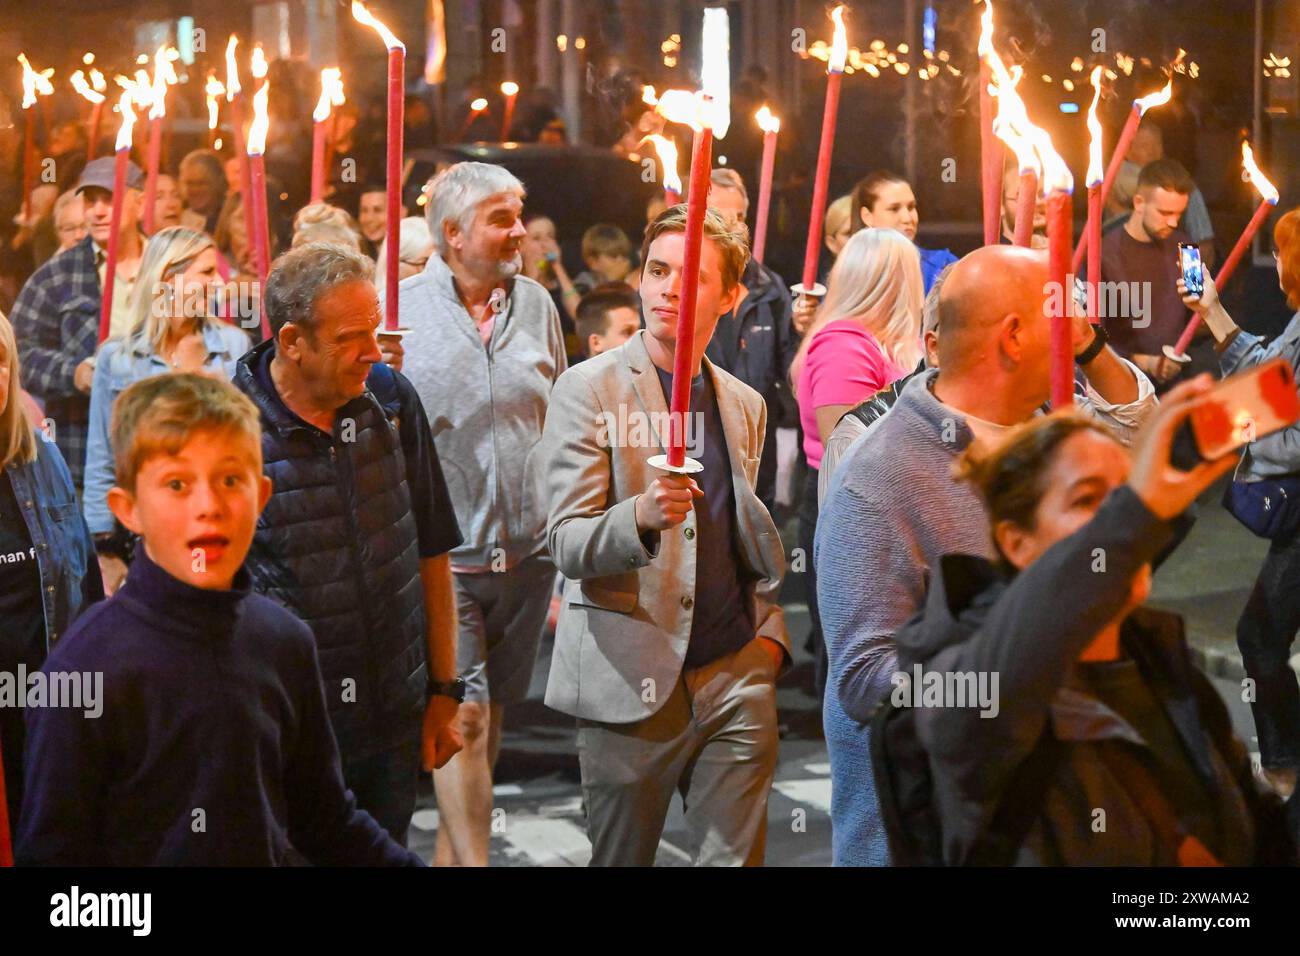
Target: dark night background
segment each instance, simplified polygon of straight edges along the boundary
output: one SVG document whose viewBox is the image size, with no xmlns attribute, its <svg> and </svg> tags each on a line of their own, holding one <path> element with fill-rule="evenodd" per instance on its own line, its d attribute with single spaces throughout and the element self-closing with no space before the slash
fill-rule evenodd
<svg viewBox="0 0 1300 956">
<path fill-rule="evenodd" d="M 756 188 L 759 138 L 751 113 L 764 100 L 783 118 L 767 261 L 789 278 L 799 271 L 824 86 L 824 62 L 792 50 L 792 30 L 803 29 L 809 42 L 830 39 L 829 3 L 804 0 L 749 0 L 706 4 L 697 0 L 373 0 L 369 7 L 405 40 L 408 50 L 408 91 L 428 104 L 430 120 L 408 137 L 408 149 L 465 139 L 497 139 L 502 107 L 497 85 L 506 78 L 521 83 L 520 116 L 530 94 L 549 86 L 572 140 L 608 147 L 635 121 L 642 81 L 664 88 L 693 86 L 697 77 L 701 10 L 725 5 L 731 22 L 732 131 L 715 149 Z M 1163 69 L 1186 49 L 1172 104 L 1150 114 L 1164 130 L 1166 152 L 1191 169 L 1211 209 L 1222 258 L 1255 207 L 1255 193 L 1240 179 L 1239 142 L 1249 134 L 1262 166 L 1282 190 L 1281 210 L 1300 202 L 1300 182 L 1289 159 L 1297 153 L 1297 68 L 1264 74 L 1267 57 L 1297 59 L 1300 0 L 1228 0 L 1207 4 L 1154 0 L 998 0 L 995 8 L 998 48 L 1006 61 L 1024 63 L 1027 75 L 1020 88 L 1037 123 L 1047 128 L 1076 174 L 1076 227 L 1082 222 L 1089 68 L 1098 62 L 1116 72 L 1102 103 L 1108 153 L 1133 97 L 1163 86 Z M 374 33 L 355 23 L 340 0 L 96 0 L 2 0 L 0 9 L 0 114 L 0 154 L 7 172 L 15 169 L 21 150 L 20 71 L 13 57 L 23 50 L 38 68 L 54 66 L 56 95 L 41 103 L 50 120 L 81 115 L 85 107 L 66 82 L 87 49 L 110 74 L 162 41 L 174 42 L 177 21 L 186 16 L 205 32 L 206 52 L 197 52 L 186 83 L 171 94 L 176 158 L 203 137 L 202 81 L 210 65 L 223 77 L 222 52 L 229 32 L 264 43 L 272 63 L 272 135 L 268 163 L 277 147 L 296 160 L 308 146 L 318 68 L 338 63 L 376 149 L 382 145 L 383 48 Z M 848 0 L 849 42 L 866 54 L 875 39 L 911 67 L 903 76 L 887 64 L 879 78 L 860 70 L 844 78 L 830 194 L 838 196 L 872 168 L 891 167 L 912 179 L 921 206 L 921 243 L 966 252 L 978 241 L 978 135 L 973 82 L 979 7 L 967 0 Z M 1261 266 L 1241 275 L 1225 298 L 1242 309 L 1248 326 L 1273 332 L 1287 316 L 1275 283 Z M 429 11 L 441 6 L 447 38 L 445 73 L 439 83 L 422 82 Z M 467 102 L 480 92 L 493 101 L 487 116 L 465 129 Z M 923 58 L 928 8 L 934 9 L 934 60 Z M 956 182 L 942 181 L 943 160 L 956 160 Z M 931 62 L 941 67 L 933 78 L 921 81 L 917 69 Z M 1131 76 L 1119 69 L 1116 53 L 1135 58 Z M 1267 226 L 1257 247 L 1263 263 L 1271 240 Z M 1105 52 L 1092 51 L 1098 29 L 1104 31 Z M 297 176 L 288 176 L 293 211 Z M 1062 103 L 1080 105 L 1077 113 L 1061 113 Z M 2 205 L 14 205 L 10 182 Z"/>
</svg>

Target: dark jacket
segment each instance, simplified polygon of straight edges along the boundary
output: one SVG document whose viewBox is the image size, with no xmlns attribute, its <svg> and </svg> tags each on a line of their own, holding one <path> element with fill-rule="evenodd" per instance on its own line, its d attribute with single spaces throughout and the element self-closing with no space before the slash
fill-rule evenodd
<svg viewBox="0 0 1300 956">
<path fill-rule="evenodd" d="M 10 464 L 6 470 L 36 553 L 42 587 L 47 651 L 67 630 L 81 610 L 104 597 L 98 561 L 67 466 L 55 445 L 38 430 L 37 437 L 38 454 L 35 461 L 24 465 Z M 10 400 L 20 400 L 15 391 Z"/>
<path fill-rule="evenodd" d="M 28 712 L 27 783 L 15 857 L 23 865 L 287 865 L 296 860 L 291 848 L 318 865 L 422 865 L 419 858 L 394 842 L 368 814 L 359 810 L 345 785 L 326 713 L 313 639 L 305 625 L 263 596 L 251 593 L 247 572 L 238 573 L 230 590 L 204 590 L 176 579 L 151 561 L 142 547 L 120 592 L 83 615 L 46 662 L 46 674 L 97 674 L 94 706 L 37 707 Z"/>
<path fill-rule="evenodd" d="M 273 483 L 273 494 L 261 516 L 247 563 L 254 589 L 287 606 L 311 627 L 317 642 L 331 720 L 345 764 L 414 740 L 427 681 L 426 619 L 419 568 L 418 537 L 398 422 L 399 403 L 391 385 L 399 374 L 376 364 L 363 395 L 338 409 L 332 435 L 327 435 L 291 414 L 276 395 L 267 394 L 253 370 L 275 343 L 272 339 L 254 348 L 238 362 L 234 383 L 252 399 L 262 413 L 264 470 Z"/>
<path fill-rule="evenodd" d="M 982 717 L 979 707 L 922 707 L 916 715 L 917 736 L 929 759 L 946 863 L 967 862 L 976 838 L 987 829 L 1014 773 L 1047 729 L 1063 746 L 1035 820 L 1029 827 L 1016 859 L 1018 865 L 1173 865 L 1177 848 L 1158 836 L 1135 795 L 1141 783 L 1115 770 L 1114 747 L 1147 766 L 1156 765 L 1146 726 L 1133 726 L 1104 703 L 1070 685 L 1080 653 L 1124 606 L 1135 574 L 1169 540 L 1171 533 L 1126 485 L 1112 493 L 1092 520 L 1009 581 L 985 559 L 962 555 L 944 556 L 931 585 L 925 609 L 896 635 L 900 670 L 999 675 L 997 716 Z M 1208 680 L 1192 665 L 1177 616 L 1141 608 L 1131 613 L 1121 629 L 1122 650 L 1136 662 L 1143 683 L 1163 708 L 1216 816 L 1213 836 L 1196 833 L 1225 864 L 1238 865 L 1295 858 L 1281 802 L 1256 790 L 1246 750 L 1234 736 L 1226 708 Z M 1292 806 L 1292 831 L 1300 819 Z"/>
<path fill-rule="evenodd" d="M 791 293 L 781 278 L 764 265 L 751 259 L 742 277 L 747 293 L 738 310 L 722 316 L 706 349 L 706 355 L 717 365 L 757 391 L 768 405 L 768 423 L 787 424 L 780 416 L 781 403 L 780 392 L 789 393 L 787 378 L 790 366 L 799 346 L 799 339 L 793 329 Z"/>
<path fill-rule="evenodd" d="M 10 314 L 22 364 L 25 388 L 43 402 L 45 415 L 55 423 L 55 437 L 76 486 L 81 486 L 86 450 L 89 397 L 76 389 L 74 378 L 77 365 L 94 355 L 98 342 L 102 292 L 96 264 L 97 248 L 90 236 L 43 264 L 24 284 Z"/>
</svg>

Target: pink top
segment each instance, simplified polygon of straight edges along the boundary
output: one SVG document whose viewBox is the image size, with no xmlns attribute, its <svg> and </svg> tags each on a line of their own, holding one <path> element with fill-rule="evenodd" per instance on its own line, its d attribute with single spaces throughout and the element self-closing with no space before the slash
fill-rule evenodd
<svg viewBox="0 0 1300 956">
<path fill-rule="evenodd" d="M 829 323 L 816 333 L 807 351 L 797 386 L 797 397 L 803 434 L 804 453 L 810 468 L 820 468 L 823 449 L 818 430 L 815 409 L 831 405 L 856 406 L 906 373 L 886 356 L 876 339 L 854 320 L 846 319 Z"/>
</svg>

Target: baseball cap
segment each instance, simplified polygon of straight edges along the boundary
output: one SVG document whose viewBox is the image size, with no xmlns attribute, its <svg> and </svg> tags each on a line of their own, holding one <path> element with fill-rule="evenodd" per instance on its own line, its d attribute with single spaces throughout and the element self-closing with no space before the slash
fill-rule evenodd
<svg viewBox="0 0 1300 956">
<path fill-rule="evenodd" d="M 111 193 L 115 184 L 115 156 L 108 156 L 95 159 L 86 164 L 74 190 L 79 194 L 86 188 L 95 187 L 103 189 Z M 132 189 L 141 189 L 143 185 L 144 175 L 136 164 L 127 160 L 126 187 Z"/>
</svg>

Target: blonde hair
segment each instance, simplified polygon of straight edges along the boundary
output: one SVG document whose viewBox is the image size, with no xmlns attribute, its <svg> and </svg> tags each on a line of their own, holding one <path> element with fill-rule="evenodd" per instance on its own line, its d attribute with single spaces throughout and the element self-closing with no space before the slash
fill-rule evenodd
<svg viewBox="0 0 1300 956">
<path fill-rule="evenodd" d="M 30 419 L 21 389 L 20 363 L 13 328 L 4 314 L 0 312 L 0 347 L 3 351 L 3 362 L 7 363 L 10 371 L 7 398 L 4 406 L 0 410 L 0 468 L 12 463 L 27 464 L 35 460 L 37 456 L 35 425 Z"/>
<path fill-rule="evenodd" d="M 853 194 L 846 194 L 833 201 L 827 208 L 824 220 L 824 238 L 829 239 L 843 231 L 853 210 Z"/>
<path fill-rule="evenodd" d="M 261 430 L 259 413 L 251 400 L 227 381 L 202 374 L 177 372 L 150 377 L 134 383 L 122 392 L 112 407 L 111 446 L 114 452 L 115 480 L 118 486 L 133 492 L 140 469 L 149 458 L 159 454 L 176 454 L 198 430 L 234 431 L 250 439 L 260 464 L 261 454 Z"/>
<path fill-rule="evenodd" d="M 207 234 L 181 226 L 175 226 L 159 230 L 147 242 L 137 276 L 128 299 L 128 311 L 131 321 L 125 340 L 127 349 L 137 349 L 143 346 L 155 351 L 159 350 L 166 337 L 172 309 L 171 281 L 186 270 L 200 254 L 210 248 L 215 249 L 215 243 Z M 195 324 L 201 329 L 209 320 L 205 314 L 195 317 Z M 160 307 L 159 297 L 166 297 L 166 307 Z"/>
<path fill-rule="evenodd" d="M 355 220 L 346 210 L 324 203 L 313 203 L 301 208 L 294 217 L 291 249 L 312 242 L 333 242 L 350 246 L 360 251 L 360 230 Z"/>
<path fill-rule="evenodd" d="M 822 328 L 833 321 L 854 320 L 874 337 L 887 357 L 897 366 L 908 371 L 919 362 L 922 352 L 920 329 L 924 290 L 917 247 L 903 234 L 889 228 L 866 228 L 856 233 L 846 242 L 830 273 L 827 292 L 791 366 L 790 381 L 796 384 L 812 341 Z"/>
</svg>

